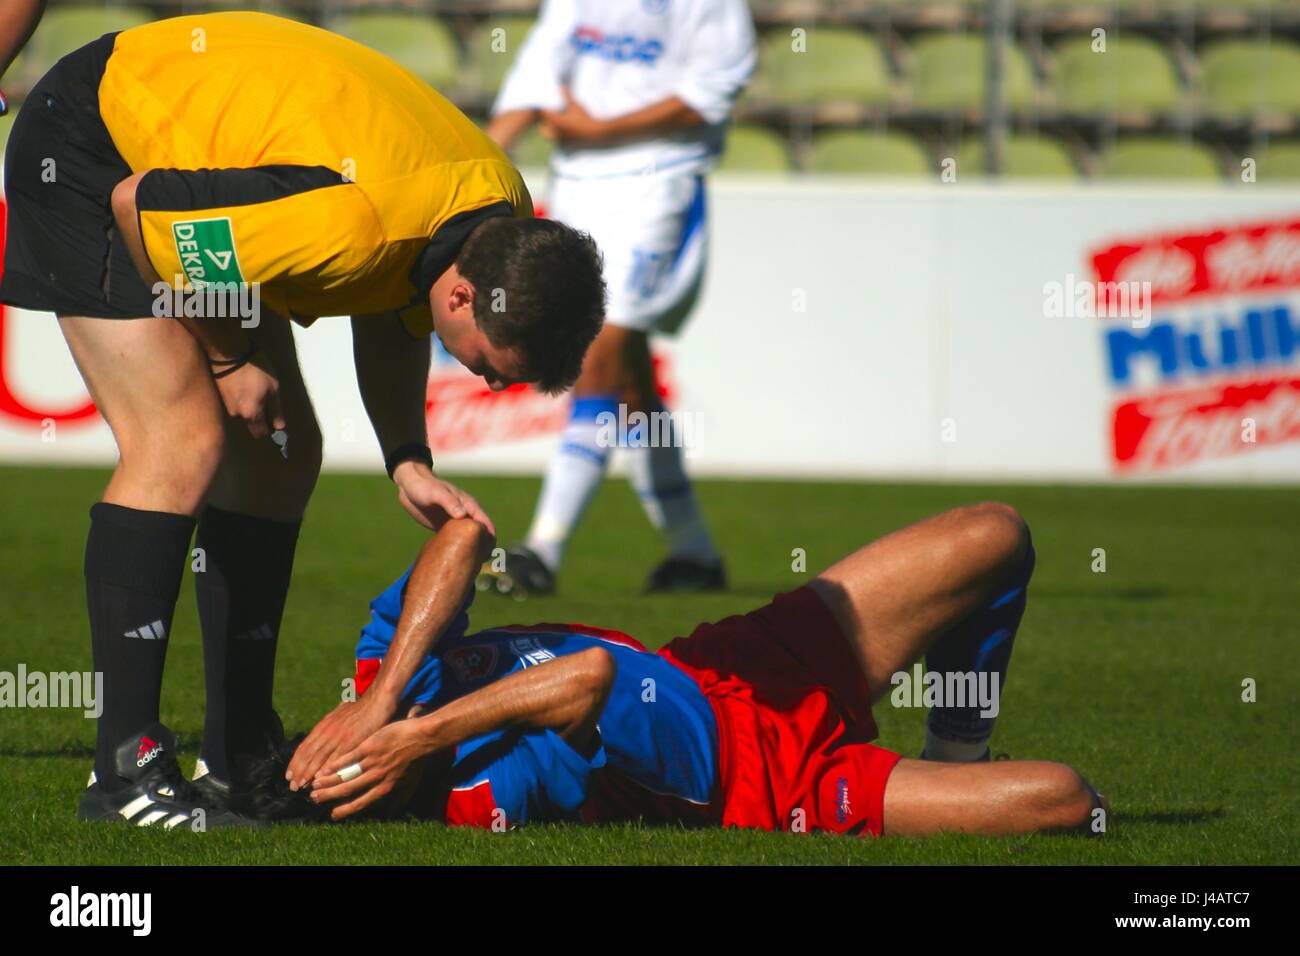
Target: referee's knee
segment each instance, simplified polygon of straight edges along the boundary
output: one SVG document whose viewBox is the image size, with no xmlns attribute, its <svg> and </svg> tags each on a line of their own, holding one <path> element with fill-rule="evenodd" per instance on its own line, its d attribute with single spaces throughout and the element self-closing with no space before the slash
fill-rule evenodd
<svg viewBox="0 0 1300 956">
<path fill-rule="evenodd" d="M 116 479 L 136 489 L 151 500 L 157 509 L 186 514 L 196 513 L 221 465 L 226 445 L 224 430 L 219 419 L 201 420 L 187 423 L 186 427 L 146 429 L 139 435 L 118 437 L 121 460 Z"/>
</svg>

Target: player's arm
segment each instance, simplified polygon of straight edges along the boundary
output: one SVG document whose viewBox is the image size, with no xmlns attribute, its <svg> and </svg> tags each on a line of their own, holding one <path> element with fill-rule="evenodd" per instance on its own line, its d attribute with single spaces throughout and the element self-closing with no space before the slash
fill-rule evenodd
<svg viewBox="0 0 1300 956">
<path fill-rule="evenodd" d="M 373 699 L 391 715 L 395 712 L 403 691 L 422 662 L 433 649 L 437 639 L 453 621 L 464 604 L 479 568 L 490 555 L 495 543 L 493 535 L 479 522 L 466 518 L 447 522 L 439 532 L 425 543 L 413 567 L 405 589 L 402 607 L 392 641 L 373 683 L 363 699 Z"/>
<path fill-rule="evenodd" d="M 541 118 L 544 130 L 552 137 L 571 142 L 599 142 L 626 139 L 646 139 L 666 134 L 678 129 L 702 124 L 706 121 L 699 112 L 681 97 L 674 95 L 634 111 L 607 119 L 597 119 L 585 110 L 566 89 L 564 93 L 566 105 L 562 111 L 541 111 Z"/>
<path fill-rule="evenodd" d="M 477 520 L 461 519 L 449 521 L 424 544 L 410 574 L 395 634 L 373 685 L 357 702 L 342 703 L 320 721 L 297 749 L 286 774 L 295 789 L 305 786 L 333 756 L 351 749 L 394 717 L 402 692 L 420 664 L 461 609 L 479 567 L 491 552 L 495 539 Z"/>
<path fill-rule="evenodd" d="M 493 115 L 485 129 L 486 134 L 501 148 L 508 151 L 522 134 L 537 121 L 539 114 L 538 109 L 528 108 L 509 110 Z"/>
<path fill-rule="evenodd" d="M 554 732 L 565 742 L 550 754 L 578 765 L 570 770 L 580 775 L 591 767 L 580 754 L 592 750 L 597 722 L 613 685 L 616 667 L 612 654 L 602 648 L 593 648 L 515 673 L 454 701 L 424 717 L 388 724 L 352 751 L 337 758 L 314 779 L 312 799 L 318 803 L 351 800 L 334 808 L 331 815 L 336 820 L 352 815 L 387 795 L 415 761 L 463 742 L 505 730 Z M 337 770 L 355 765 L 361 773 L 345 782 Z"/>
<path fill-rule="evenodd" d="M 449 519 L 468 517 L 483 524 L 491 534 L 496 529 L 476 499 L 435 475 L 427 447 L 426 398 L 431 351 L 429 337 L 413 337 L 395 312 L 352 318 L 354 361 L 361 398 L 383 453 L 385 463 L 398 490 L 400 501 L 413 518 L 430 529 L 438 529 Z"/>
<path fill-rule="evenodd" d="M 569 38 L 577 20 L 577 11 L 573 0 L 545 0 L 538 18 L 504 79 L 492 108 L 492 116 L 486 128 L 487 133 L 503 150 L 509 150 L 515 142 L 539 117 L 541 109 L 559 110 L 563 107 L 562 79 L 574 57 Z"/>
</svg>

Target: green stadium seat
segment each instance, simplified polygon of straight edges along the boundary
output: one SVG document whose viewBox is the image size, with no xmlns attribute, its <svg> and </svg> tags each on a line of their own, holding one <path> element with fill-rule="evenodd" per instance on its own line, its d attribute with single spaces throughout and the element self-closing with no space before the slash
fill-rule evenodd
<svg viewBox="0 0 1300 956">
<path fill-rule="evenodd" d="M 1209 44 L 1200 54 L 1200 86 L 1207 111 L 1221 115 L 1264 113 L 1300 114 L 1300 47 L 1284 40 L 1276 39 L 1267 44 L 1250 41 L 1230 40 Z"/>
<path fill-rule="evenodd" d="M 481 92 L 494 95 L 500 87 L 510 67 L 536 21 L 530 17 L 504 17 L 489 19 L 474 30 L 469 43 L 476 86 Z"/>
<path fill-rule="evenodd" d="M 510 151 L 511 156 L 516 165 L 520 167 L 534 167 L 541 168 L 549 166 L 551 154 L 554 148 L 554 143 L 542 135 L 535 125 L 522 135 L 516 142 Z"/>
<path fill-rule="evenodd" d="M 28 86 L 35 82 L 63 56 L 107 33 L 123 30 L 149 22 L 154 19 L 147 9 L 133 6 L 51 6 L 46 12 L 20 58 L 6 74 L 7 81 L 22 86 Z"/>
<path fill-rule="evenodd" d="M 1273 142 L 1259 154 L 1256 172 L 1256 183 L 1265 184 L 1281 180 L 1291 181 L 1300 180 L 1300 142 L 1293 141 Z"/>
<path fill-rule="evenodd" d="M 460 77 L 459 55 L 453 34 L 441 21 L 430 17 L 413 14 L 373 12 L 359 12 L 338 17 L 329 23 L 331 29 L 390 57 L 432 86 L 441 90 L 453 86 Z"/>
<path fill-rule="evenodd" d="M 1077 178 L 1078 174 L 1075 164 L 1068 151 L 1060 142 L 1047 137 L 1009 136 L 1003 143 L 1002 174 L 1006 176 L 1069 179 Z M 970 139 L 956 153 L 958 178 L 967 175 L 983 175 L 986 171 L 985 161 L 986 153 L 983 139 Z"/>
<path fill-rule="evenodd" d="M 718 168 L 726 172 L 788 172 L 791 168 L 791 160 L 783 138 L 768 128 L 756 125 L 738 124 L 729 129 L 725 150 Z"/>
<path fill-rule="evenodd" d="M 986 41 L 979 34 L 939 33 L 923 37 L 914 46 L 914 62 L 910 72 L 913 103 L 918 107 L 940 110 L 978 110 L 983 108 L 986 88 Z M 1005 100 L 1010 109 L 1019 109 L 1030 105 L 1034 97 L 1033 73 L 1028 58 L 1022 49 L 1014 44 L 1007 44 L 1005 59 Z"/>
<path fill-rule="evenodd" d="M 784 104 L 800 104 L 833 101 L 850 101 L 869 104 L 883 104 L 891 99 L 891 81 L 886 56 L 879 42 L 871 35 L 855 30 L 832 28 L 813 28 L 807 31 L 802 52 L 795 52 L 790 30 L 779 30 L 765 34 L 760 45 L 757 92 Z"/>
<path fill-rule="evenodd" d="M 1172 61 L 1158 43 L 1136 34 L 1112 37 L 1104 52 L 1093 52 L 1091 38 L 1081 38 L 1069 41 L 1057 47 L 1055 59 L 1055 93 L 1058 104 L 1067 110 L 1084 113 L 1135 110 L 1149 112 L 1165 112 L 1176 107 L 1180 98 L 1179 81 Z"/>
<path fill-rule="evenodd" d="M 816 173 L 912 176 L 931 176 L 933 171 L 931 162 L 923 146 L 910 136 L 896 131 L 880 132 L 832 131 L 816 135 L 813 140 L 808 166 L 809 170 Z"/>
<path fill-rule="evenodd" d="M 1213 180 L 1220 178 L 1221 173 L 1217 159 L 1210 149 L 1200 143 L 1154 137 L 1137 137 L 1119 143 L 1104 156 L 1099 175 L 1107 179 Z"/>
</svg>

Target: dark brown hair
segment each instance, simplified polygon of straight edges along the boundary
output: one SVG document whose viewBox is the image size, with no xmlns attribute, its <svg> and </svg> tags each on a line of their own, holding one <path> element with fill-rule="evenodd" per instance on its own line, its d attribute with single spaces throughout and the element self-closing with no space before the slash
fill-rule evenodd
<svg viewBox="0 0 1300 956">
<path fill-rule="evenodd" d="M 487 220 L 472 231 L 455 262 L 458 272 L 475 287 L 474 320 L 495 347 L 517 349 L 525 365 L 525 376 L 544 392 L 555 393 L 570 388 L 579 375 L 586 351 L 603 323 L 606 293 L 600 253 L 589 235 L 553 220 L 499 217 Z"/>
</svg>

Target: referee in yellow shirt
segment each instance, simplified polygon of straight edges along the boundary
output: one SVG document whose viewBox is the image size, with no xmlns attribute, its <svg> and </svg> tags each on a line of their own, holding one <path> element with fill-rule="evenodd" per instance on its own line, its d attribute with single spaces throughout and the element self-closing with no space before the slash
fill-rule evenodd
<svg viewBox="0 0 1300 956">
<path fill-rule="evenodd" d="M 92 507 L 84 571 L 95 669 L 105 676 L 94 771 L 78 816 L 173 828 L 236 823 L 242 769 L 280 736 L 271 698 L 276 642 L 301 521 L 320 468 L 321 436 L 297 362 L 289 319 L 307 326 L 323 315 L 351 315 L 356 371 L 362 396 L 402 505 L 426 527 L 466 515 L 492 526 L 474 499 L 435 476 L 425 438 L 425 398 L 432 331 L 454 357 L 494 388 L 527 381 L 554 392 L 572 384 L 601 321 L 605 296 L 598 253 L 588 236 L 534 217 L 526 187 L 506 156 L 446 99 L 384 56 L 324 30 L 261 14 L 221 13 L 165 20 L 101 38 L 64 58 L 36 84 L 15 121 L 4 166 L 9 217 L 0 299 L 11 305 L 54 312 L 87 386 L 115 436 L 121 457 L 101 501 Z M 181 778 L 171 733 L 158 721 L 163 665 L 175 605 L 196 524 L 205 569 L 194 576 L 206 658 L 207 718 L 196 786 Z M 340 747 L 349 748 L 388 721 L 381 695 L 369 694 L 332 727 Z"/>
</svg>

